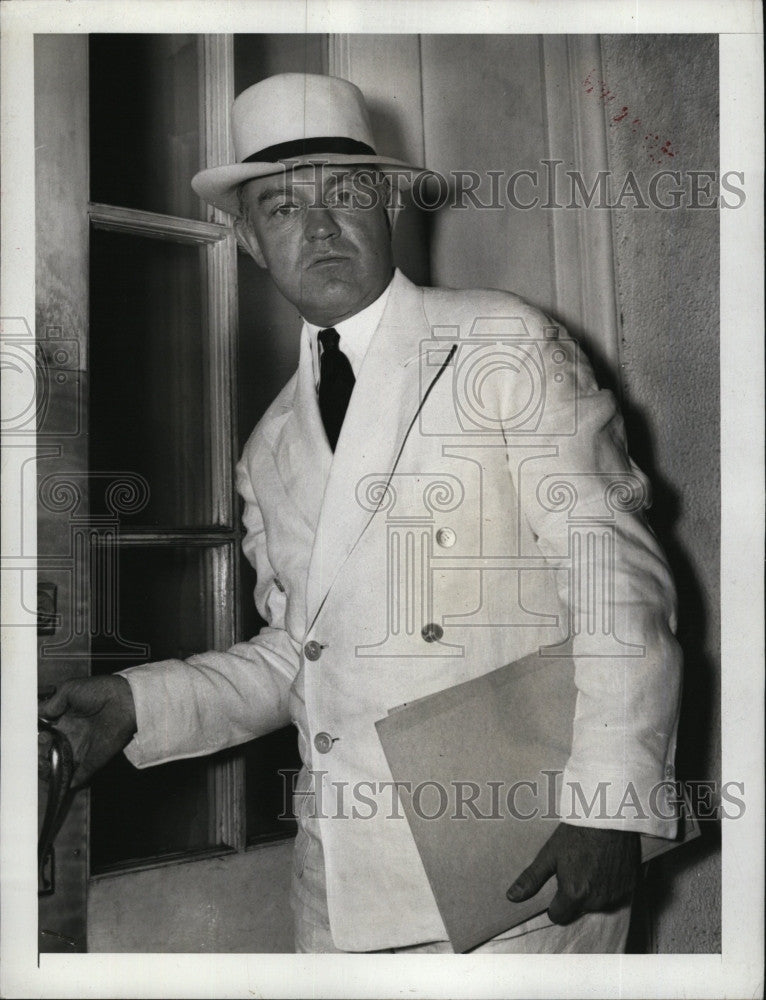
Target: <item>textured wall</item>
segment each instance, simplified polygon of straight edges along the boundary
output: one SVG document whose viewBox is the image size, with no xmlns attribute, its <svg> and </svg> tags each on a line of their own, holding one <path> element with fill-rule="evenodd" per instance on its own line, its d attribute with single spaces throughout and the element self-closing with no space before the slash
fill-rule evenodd
<svg viewBox="0 0 766 1000">
<path fill-rule="evenodd" d="M 685 653 L 685 685 L 677 769 L 683 778 L 712 779 L 720 778 L 719 528 L 719 386 L 718 211 L 685 207 L 673 210 L 628 207 L 612 212 L 621 325 L 621 369 L 630 451 L 652 479 L 655 495 L 651 521 L 671 561 L 679 591 L 679 636 Z M 718 40 L 712 36 L 619 36 L 603 37 L 603 85 L 596 79 L 592 99 L 603 101 L 607 113 L 610 166 L 619 188 L 629 169 L 633 171 L 643 193 L 658 169 L 680 170 L 690 195 L 689 171 L 718 169 Z M 654 915 L 654 946 L 660 952 L 708 952 L 720 950 L 720 857 L 718 829 L 708 822 L 701 841 L 656 864 L 650 876 Z"/>
<path fill-rule="evenodd" d="M 504 191 L 509 177 L 519 169 L 539 170 L 546 143 L 539 37 L 526 35 L 443 35 L 422 36 L 422 80 L 425 160 L 427 167 L 450 179 L 452 190 L 457 186 L 456 171 L 503 171 L 500 191 Z M 431 276 L 435 285 L 463 288 L 484 287 L 512 290 L 543 308 L 551 308 L 554 300 L 550 234 L 551 213 L 539 207 L 528 209 L 480 210 L 466 197 L 431 214 Z M 474 196 L 480 204 L 509 204 L 506 195 L 492 197 L 490 181 L 485 174 Z M 519 183 L 518 198 L 524 201 L 534 201 L 531 186 Z"/>
</svg>

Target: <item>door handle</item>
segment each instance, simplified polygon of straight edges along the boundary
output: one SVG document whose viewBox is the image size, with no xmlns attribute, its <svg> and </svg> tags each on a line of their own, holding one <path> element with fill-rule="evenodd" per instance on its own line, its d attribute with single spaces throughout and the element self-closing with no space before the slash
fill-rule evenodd
<svg viewBox="0 0 766 1000">
<path fill-rule="evenodd" d="M 38 842 L 38 896 L 45 896 L 53 894 L 55 890 L 55 877 L 53 843 L 56 835 L 67 813 L 71 799 L 70 787 L 73 774 L 73 755 L 71 745 L 65 734 L 44 718 L 38 716 L 38 735 L 45 732 L 50 738 L 50 747 L 47 754 L 50 767 L 47 799 L 43 822 Z"/>
</svg>

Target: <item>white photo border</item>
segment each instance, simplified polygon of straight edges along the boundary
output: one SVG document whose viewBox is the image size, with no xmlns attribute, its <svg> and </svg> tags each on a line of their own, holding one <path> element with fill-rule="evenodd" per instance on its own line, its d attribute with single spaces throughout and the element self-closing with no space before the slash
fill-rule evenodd
<svg viewBox="0 0 766 1000">
<path fill-rule="evenodd" d="M 719 34 L 721 169 L 745 172 L 748 201 L 737 211 L 721 212 L 722 666 L 723 779 L 746 782 L 748 811 L 737 823 L 723 823 L 723 934 L 721 955 L 572 956 L 132 955 L 37 955 L 35 841 L 36 740 L 31 706 L 36 696 L 36 638 L 33 629 L 10 629 L 3 633 L 1 818 L 0 852 L 2 980 L 0 995 L 22 997 L 332 997 L 466 997 L 551 996 L 734 997 L 759 995 L 763 987 L 763 613 L 763 222 L 763 40 L 761 6 L 752 1 L 646 0 L 602 2 L 513 0 L 472 3 L 461 0 L 232 0 L 224 5 L 211 0 L 7 0 L 0 7 L 2 38 L 2 270 L 0 274 L 0 316 L 35 317 L 33 42 L 34 32 L 295 32 L 642 33 L 710 33 Z M 21 497 L 8 490 L 3 495 L 3 552 L 13 551 Z"/>
</svg>

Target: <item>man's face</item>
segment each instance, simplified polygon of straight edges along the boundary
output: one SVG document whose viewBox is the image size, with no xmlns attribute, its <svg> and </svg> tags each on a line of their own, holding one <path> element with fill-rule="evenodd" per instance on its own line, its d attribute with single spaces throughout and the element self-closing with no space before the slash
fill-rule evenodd
<svg viewBox="0 0 766 1000">
<path fill-rule="evenodd" d="M 363 309 L 378 297 L 389 283 L 393 268 L 390 227 L 385 211 L 383 190 L 374 187 L 369 171 L 339 167 L 308 168 L 288 174 L 254 179 L 245 186 L 243 194 L 249 217 L 240 227 L 240 233 L 257 262 L 268 269 L 279 290 L 310 322 L 326 327 L 342 321 Z"/>
</svg>

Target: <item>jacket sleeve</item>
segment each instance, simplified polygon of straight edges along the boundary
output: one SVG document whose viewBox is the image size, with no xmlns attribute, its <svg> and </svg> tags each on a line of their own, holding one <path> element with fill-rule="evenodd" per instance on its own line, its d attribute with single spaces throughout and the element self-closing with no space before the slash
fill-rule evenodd
<svg viewBox="0 0 766 1000">
<path fill-rule="evenodd" d="M 516 484 L 521 516 L 527 520 L 543 556 L 566 567 L 556 572 L 558 594 L 568 623 L 568 637 L 555 652 L 574 656 L 577 696 L 571 755 L 561 779 L 560 816 L 569 823 L 629 830 L 674 838 L 677 826 L 673 780 L 682 670 L 680 650 L 676 640 L 676 596 L 667 562 L 643 515 L 650 502 L 649 481 L 627 455 L 623 423 L 611 392 L 599 389 L 587 361 L 572 340 L 544 347 L 545 391 L 540 457 L 523 465 Z"/>
<path fill-rule="evenodd" d="M 288 704 L 290 690 L 300 664 L 300 648 L 284 628 L 285 600 L 275 584 L 275 573 L 268 559 L 263 520 L 245 463 L 237 465 L 237 487 L 245 501 L 243 551 L 257 570 L 256 604 L 260 614 L 269 623 L 258 635 L 223 652 L 211 651 L 190 656 L 187 660 L 173 659 L 155 662 L 120 671 L 130 684 L 136 707 L 137 733 L 125 750 L 126 757 L 138 768 L 206 754 L 244 742 L 290 723 Z"/>
</svg>

